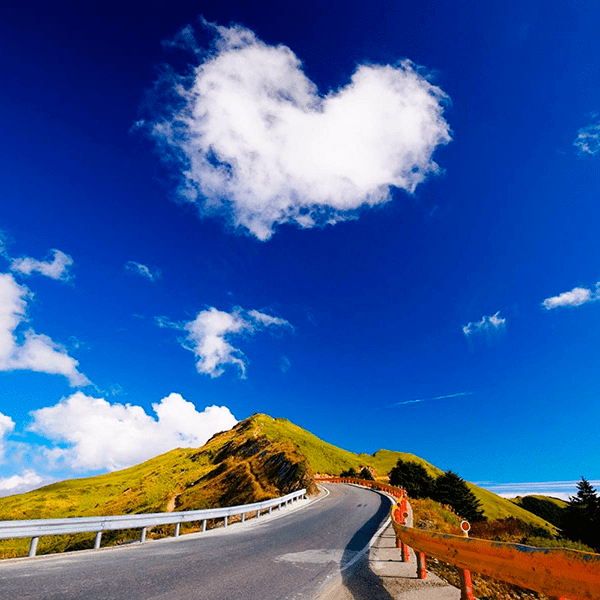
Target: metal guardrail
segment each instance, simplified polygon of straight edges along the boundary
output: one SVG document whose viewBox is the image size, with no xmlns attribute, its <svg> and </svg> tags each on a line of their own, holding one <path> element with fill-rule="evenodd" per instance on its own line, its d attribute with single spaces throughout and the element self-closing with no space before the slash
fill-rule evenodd
<svg viewBox="0 0 600 600">
<path fill-rule="evenodd" d="M 179 536 L 181 523 L 202 521 L 202 531 L 206 530 L 207 519 L 223 519 L 224 527 L 228 527 L 228 519 L 239 514 L 243 523 L 247 513 L 256 512 L 256 517 L 260 517 L 260 511 L 268 510 L 270 515 L 274 507 L 281 508 L 306 496 L 306 488 L 278 498 L 250 504 L 221 508 L 179 512 L 161 513 L 150 513 L 97 517 L 82 517 L 51 519 L 0 521 L 0 539 L 31 538 L 28 556 L 32 557 L 36 555 L 39 538 L 43 536 L 96 532 L 94 550 L 99 548 L 103 531 L 127 529 L 141 529 L 140 542 L 145 542 L 147 528 L 162 525 L 175 524 L 175 537 Z"/>
</svg>

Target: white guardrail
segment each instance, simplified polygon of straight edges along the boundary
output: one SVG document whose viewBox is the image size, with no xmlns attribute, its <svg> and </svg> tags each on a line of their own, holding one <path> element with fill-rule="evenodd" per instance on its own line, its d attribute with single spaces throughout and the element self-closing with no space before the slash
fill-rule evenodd
<svg viewBox="0 0 600 600">
<path fill-rule="evenodd" d="M 162 525 L 175 524 L 175 537 L 179 536 L 181 523 L 202 521 L 202 531 L 206 530 L 207 519 L 223 519 L 225 528 L 228 524 L 228 518 L 237 515 L 241 515 L 241 522 L 245 522 L 245 514 L 255 512 L 258 519 L 261 511 L 267 510 L 270 515 L 274 507 L 281 508 L 306 496 L 306 488 L 278 498 L 250 504 L 221 508 L 169 513 L 150 513 L 97 517 L 82 517 L 49 519 L 0 521 L 0 539 L 31 538 L 28 557 L 32 557 L 36 555 L 39 538 L 43 536 L 96 532 L 94 550 L 99 548 L 103 531 L 141 528 L 140 543 L 145 541 L 147 528 Z"/>
</svg>

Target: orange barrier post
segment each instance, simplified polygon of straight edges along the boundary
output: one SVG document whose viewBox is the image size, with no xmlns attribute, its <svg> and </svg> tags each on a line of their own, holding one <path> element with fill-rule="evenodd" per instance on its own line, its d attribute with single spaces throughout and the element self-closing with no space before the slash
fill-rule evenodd
<svg viewBox="0 0 600 600">
<path fill-rule="evenodd" d="M 474 600 L 470 570 L 458 568 L 459 575 L 461 584 L 461 600 Z M 470 528 L 470 524 L 465 520 L 463 520 L 460 525 L 464 537 L 468 537 Z"/>
<path fill-rule="evenodd" d="M 425 554 L 422 552 L 416 551 L 417 563 L 417 579 L 423 580 L 427 578 L 426 561 Z"/>
</svg>

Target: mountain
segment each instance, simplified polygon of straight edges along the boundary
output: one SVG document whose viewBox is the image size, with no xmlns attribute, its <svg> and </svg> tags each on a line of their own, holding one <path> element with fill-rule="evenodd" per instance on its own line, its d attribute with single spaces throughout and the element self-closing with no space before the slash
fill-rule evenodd
<svg viewBox="0 0 600 600">
<path fill-rule="evenodd" d="M 70 517 L 201 509 L 218 506 L 230 506 L 277 497 L 301 488 L 316 492 L 314 475 L 338 475 L 343 470 L 370 466 L 379 480 L 383 480 L 399 458 L 421 463 L 434 477 L 442 472 L 434 466 L 413 454 L 381 450 L 373 454 L 356 454 L 327 443 L 287 420 L 256 414 L 237 424 L 233 429 L 215 435 L 200 449 L 176 449 L 131 468 L 98 476 L 58 482 L 24 494 L 0 498 L 0 520 Z M 538 526 L 549 528 L 549 524 L 527 510 L 470 483 L 472 491 L 482 501 L 484 513 L 491 518 L 514 516 Z M 61 536 L 40 539 L 39 553 L 52 552 L 91 546 L 93 535 Z M 28 540 L 13 540 L 0 543 L 0 557 L 26 554 Z M 113 532 L 103 537 L 108 543 L 125 539 L 123 532 Z M 129 537 L 138 535 L 133 531 Z"/>
</svg>

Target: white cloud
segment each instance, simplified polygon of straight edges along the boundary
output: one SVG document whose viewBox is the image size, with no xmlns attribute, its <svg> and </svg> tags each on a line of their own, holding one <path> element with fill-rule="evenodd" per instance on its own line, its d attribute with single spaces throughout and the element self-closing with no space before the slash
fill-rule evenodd
<svg viewBox="0 0 600 600">
<path fill-rule="evenodd" d="M 155 268 L 151 268 L 143 264 L 133 261 L 128 261 L 125 265 L 125 269 L 133 272 L 154 282 L 161 278 L 161 273 L 159 269 Z"/>
<path fill-rule="evenodd" d="M 194 320 L 179 327 L 189 333 L 183 342 L 183 346 L 193 352 L 197 358 L 196 367 L 199 373 L 207 374 L 214 378 L 223 374 L 225 365 L 230 364 L 237 366 L 241 377 L 245 378 L 247 360 L 242 351 L 232 346 L 229 341 L 232 336 L 251 335 L 264 327 L 275 326 L 292 326 L 286 320 L 268 315 L 255 310 L 247 311 L 237 308 L 230 313 L 224 312 L 212 307 L 207 310 L 200 311 Z"/>
<path fill-rule="evenodd" d="M 600 152 L 600 122 L 579 129 L 577 139 L 572 143 L 578 150 L 579 156 L 590 155 L 594 156 Z"/>
<path fill-rule="evenodd" d="M 56 463 L 64 463 L 72 468 L 91 470 L 114 470 L 131 466 L 178 447 L 200 447 L 215 433 L 230 429 L 238 422 L 227 407 L 209 406 L 199 413 L 193 403 L 187 401 L 179 394 L 173 393 L 152 406 L 157 418 L 148 415 L 141 406 L 126 404 L 111 404 L 104 399 L 91 397 L 79 391 L 55 405 L 32 411 L 33 422 L 29 429 L 52 440 L 57 446 L 50 448 L 48 455 Z"/>
<path fill-rule="evenodd" d="M 241 226 L 262 241 L 271 237 L 277 224 L 294 223 L 304 228 L 334 223 L 354 216 L 357 208 L 388 202 L 392 186 L 411 192 L 430 174 L 440 170 L 431 157 L 437 146 L 450 142 L 450 130 L 442 115 L 446 94 L 428 81 L 420 69 L 407 60 L 393 65 L 359 64 L 348 85 L 323 96 L 303 72 L 301 62 L 287 46 L 269 46 L 243 26 L 222 27 L 210 25 L 217 38 L 212 52 L 195 52 L 202 59 L 190 77 L 172 78 L 167 84 L 177 99 L 169 113 L 148 125 L 170 164 L 179 166 L 181 182 L 178 192 L 182 200 L 196 204 L 201 214 L 228 213 L 235 226 Z"/>
<path fill-rule="evenodd" d="M 28 257 L 24 257 L 11 260 L 10 269 L 22 275 L 29 275 L 34 272 L 37 272 L 53 279 L 66 281 L 70 279 L 70 275 L 69 270 L 73 263 L 73 259 L 68 255 L 58 250 L 53 249 L 53 258 L 45 261 L 41 261 Z"/>
<path fill-rule="evenodd" d="M 570 291 L 562 293 L 556 296 L 545 299 L 541 304 L 548 310 L 549 310 L 559 307 L 569 306 L 573 307 L 582 305 L 600 299 L 600 281 L 596 285 L 596 290 L 592 291 L 591 289 L 580 287 L 575 287 Z"/>
<path fill-rule="evenodd" d="M 20 475 L 15 475 L 4 478 L 0 478 L 0 497 L 15 494 L 23 493 L 39 487 L 43 483 L 47 483 L 50 481 L 42 477 L 32 470 L 26 470 Z"/>
<path fill-rule="evenodd" d="M 494 315 L 488 316 L 483 316 L 478 322 L 470 322 L 462 328 L 464 334 L 468 337 L 475 334 L 483 334 L 489 336 L 504 329 L 506 323 L 506 319 L 499 316 L 499 310 Z"/>
<path fill-rule="evenodd" d="M 19 325 L 26 320 L 26 299 L 31 295 L 27 287 L 18 284 L 12 275 L 0 272 L 0 371 L 28 370 L 52 374 L 58 374 L 66 376 L 72 386 L 83 386 L 90 383 L 86 376 L 77 370 L 78 362 L 67 354 L 64 347 L 56 343 L 48 336 L 36 333 L 31 329 L 24 331 L 22 343 L 18 343 L 15 331 Z"/>
<path fill-rule="evenodd" d="M 15 424 L 13 420 L 8 416 L 0 412 L 0 461 L 1 463 L 4 457 L 5 449 L 4 440 L 5 436 L 14 430 Z"/>
</svg>

